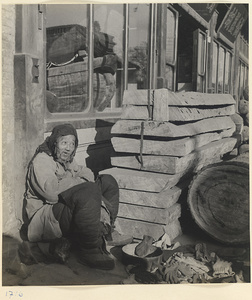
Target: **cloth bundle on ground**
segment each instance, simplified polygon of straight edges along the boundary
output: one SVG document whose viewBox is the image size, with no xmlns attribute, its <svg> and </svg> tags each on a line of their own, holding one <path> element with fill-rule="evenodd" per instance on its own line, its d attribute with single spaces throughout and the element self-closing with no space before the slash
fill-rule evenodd
<svg viewBox="0 0 252 300">
<path fill-rule="evenodd" d="M 165 282 L 170 283 L 197 283 L 218 282 L 222 282 L 222 280 L 227 280 L 227 277 L 231 282 L 235 282 L 234 273 L 232 269 L 232 263 L 221 259 L 213 252 L 209 253 L 205 243 L 195 244 L 195 250 L 194 255 L 187 255 L 181 252 L 176 252 L 172 255 L 159 267 L 158 272 L 161 277 Z"/>
<path fill-rule="evenodd" d="M 193 246 L 181 246 L 175 250 L 169 250 L 164 253 L 162 261 L 160 264 L 156 265 L 156 268 L 149 272 L 141 266 L 133 265 L 128 265 L 126 269 L 129 274 L 128 278 L 121 283 L 125 284 L 132 284 L 143 283 L 147 284 L 160 283 L 176 284 L 189 283 L 205 283 L 238 282 L 244 282 L 243 274 L 241 270 L 236 274 L 232 269 L 232 263 L 221 258 L 214 252 L 209 252 L 205 243 L 200 243 Z M 168 252 L 171 254 L 167 257 Z"/>
</svg>

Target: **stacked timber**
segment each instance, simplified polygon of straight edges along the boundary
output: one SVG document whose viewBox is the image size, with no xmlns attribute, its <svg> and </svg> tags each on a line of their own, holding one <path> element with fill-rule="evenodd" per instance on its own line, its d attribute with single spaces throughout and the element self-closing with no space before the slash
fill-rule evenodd
<svg viewBox="0 0 252 300">
<path fill-rule="evenodd" d="M 223 155 L 232 151 L 236 145 L 237 139 L 232 136 L 236 129 L 235 124 L 230 116 L 235 113 L 235 102 L 232 96 L 226 94 L 224 95 L 204 94 L 192 92 L 182 93 L 175 93 L 165 89 L 157 90 L 130 90 L 125 92 L 121 119 L 112 128 L 112 142 L 116 155 L 111 158 L 112 168 L 103 172 L 114 176 L 118 183 L 120 190 L 120 204 L 116 227 L 123 233 L 132 234 L 135 239 L 142 239 L 144 235 L 150 235 L 156 240 L 166 233 L 172 240 L 182 233 L 179 220 L 181 213 L 181 205 L 178 201 L 187 179 L 207 165 L 221 161 Z"/>
</svg>

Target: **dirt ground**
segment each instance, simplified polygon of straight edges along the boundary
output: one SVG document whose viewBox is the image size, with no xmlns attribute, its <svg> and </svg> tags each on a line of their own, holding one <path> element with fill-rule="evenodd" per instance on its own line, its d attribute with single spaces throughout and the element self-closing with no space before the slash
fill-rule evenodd
<svg viewBox="0 0 252 300">
<path fill-rule="evenodd" d="M 66 264 L 52 263 L 41 263 L 30 265 L 21 264 L 17 252 L 19 242 L 15 239 L 7 236 L 3 236 L 2 269 L 2 286 L 44 286 L 79 285 L 115 285 L 125 283 L 129 277 L 129 273 L 126 266 L 123 262 L 122 250 L 121 247 L 112 247 L 108 248 L 110 254 L 115 260 L 115 269 L 108 271 L 99 270 L 90 268 L 79 263 L 74 253 L 71 253 L 69 260 Z M 203 232 L 194 228 L 190 230 L 177 238 L 172 243 L 178 242 L 181 246 L 173 251 L 165 250 L 163 256 L 167 258 L 177 251 L 182 251 L 189 246 L 193 247 L 198 243 L 205 243 L 209 251 L 214 252 L 220 257 L 232 262 L 233 271 L 242 274 L 243 282 L 250 282 L 250 250 L 249 245 L 244 245 L 230 246 L 224 245 L 210 238 Z"/>
</svg>

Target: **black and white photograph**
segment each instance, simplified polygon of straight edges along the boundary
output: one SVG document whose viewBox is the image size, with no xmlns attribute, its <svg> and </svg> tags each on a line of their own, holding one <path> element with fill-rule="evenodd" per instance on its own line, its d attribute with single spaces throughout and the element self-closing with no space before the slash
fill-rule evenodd
<svg viewBox="0 0 252 300">
<path fill-rule="evenodd" d="M 25 295 L 25 287 L 105 287 L 159 287 L 167 291 L 173 287 L 209 287 L 241 287 L 251 284 L 249 129 L 249 2 L 179 2 L 175 3 L 155 2 L 77 2 L 7 3 L 1 4 L 2 33 L 2 275 L 3 299 L 29 299 Z"/>
</svg>

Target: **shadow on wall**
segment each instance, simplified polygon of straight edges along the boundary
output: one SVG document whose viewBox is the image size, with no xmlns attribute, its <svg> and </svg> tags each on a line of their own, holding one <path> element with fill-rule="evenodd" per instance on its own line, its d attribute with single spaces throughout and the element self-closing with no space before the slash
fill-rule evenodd
<svg viewBox="0 0 252 300">
<path fill-rule="evenodd" d="M 97 119 L 96 122 L 96 129 L 95 144 L 92 144 L 88 146 L 87 150 L 88 158 L 86 159 L 86 163 L 87 167 L 91 169 L 94 172 L 95 176 L 102 170 L 104 170 L 112 167 L 111 162 L 111 156 L 113 156 L 115 152 L 111 143 L 111 127 L 115 124 L 112 122 L 110 122 L 102 120 Z"/>
</svg>

